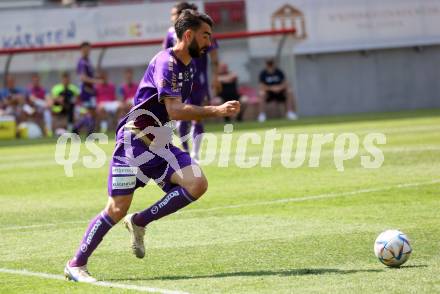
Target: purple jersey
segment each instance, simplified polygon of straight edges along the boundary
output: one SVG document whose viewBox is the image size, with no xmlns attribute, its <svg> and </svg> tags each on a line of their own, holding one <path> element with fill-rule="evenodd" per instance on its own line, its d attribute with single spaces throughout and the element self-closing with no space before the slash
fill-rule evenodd
<svg viewBox="0 0 440 294">
<path fill-rule="evenodd" d="M 183 101 L 187 99 L 191 93 L 195 69 L 193 61 L 187 65 L 183 64 L 175 55 L 171 47 L 158 53 L 151 61 L 138 87 L 134 100 L 134 106 L 130 112 L 120 124 L 120 127 L 125 124 L 130 117 L 131 113 L 138 109 L 143 109 L 149 111 L 157 118 L 158 122 L 153 118 L 149 116 L 138 116 L 133 123 L 136 128 L 143 129 L 149 126 L 158 126 L 159 122 L 162 125 L 166 124 L 169 120 L 168 114 L 163 99 L 166 97 L 174 97 L 179 98 Z"/>
<path fill-rule="evenodd" d="M 204 54 L 200 57 L 194 59 L 196 72 L 194 79 L 194 83 L 193 92 L 199 98 L 193 97 L 190 98 L 196 98 L 193 104 L 200 104 L 204 98 L 209 95 L 208 70 L 208 54 Z M 166 49 L 172 47 L 176 44 L 177 40 L 176 33 L 174 27 L 170 27 L 167 33 L 167 35 L 163 43 L 163 47 Z M 212 50 L 218 49 L 218 43 L 214 38 L 210 47 L 208 48 L 207 53 L 208 53 Z M 198 101 L 200 97 L 202 100 Z"/>
<path fill-rule="evenodd" d="M 77 67 L 77 74 L 80 76 L 84 74 L 85 75 L 90 78 L 94 78 L 94 72 L 93 67 L 88 58 L 86 58 L 82 57 L 78 62 Z M 80 96 L 82 101 L 89 101 L 91 98 L 96 96 L 96 92 L 93 84 L 89 83 L 82 82 L 81 87 L 81 92 Z"/>
<path fill-rule="evenodd" d="M 172 47 L 176 44 L 177 40 L 177 36 L 174 27 L 170 27 L 167 33 L 167 35 L 165 39 L 164 40 L 163 45 L 163 49 L 167 49 Z"/>
</svg>

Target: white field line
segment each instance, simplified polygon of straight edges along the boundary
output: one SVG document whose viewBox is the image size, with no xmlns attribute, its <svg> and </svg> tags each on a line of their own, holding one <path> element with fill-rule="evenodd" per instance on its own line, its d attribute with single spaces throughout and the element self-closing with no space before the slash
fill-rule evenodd
<svg viewBox="0 0 440 294">
<path fill-rule="evenodd" d="M 387 191 L 393 189 L 402 189 L 406 188 L 430 185 L 438 184 L 440 183 L 440 179 L 436 179 L 428 182 L 407 183 L 388 186 L 387 187 L 363 189 L 337 193 L 329 193 L 293 198 L 287 198 L 267 201 L 263 201 L 243 204 L 220 206 L 210 208 L 190 209 L 184 210 L 176 213 L 185 213 L 217 211 L 217 210 L 230 209 L 259 206 L 279 204 L 281 203 L 300 202 L 328 199 L 361 195 L 362 194 L 376 192 Z M 59 225 L 88 223 L 88 221 L 70 221 L 68 222 L 50 223 L 42 224 L 19 226 L 6 226 L 0 227 L 0 231 L 5 231 L 18 230 L 32 228 L 39 228 L 54 227 Z"/>
<path fill-rule="evenodd" d="M 96 286 L 110 288 L 116 288 L 128 290 L 132 290 L 140 292 L 154 293 L 171 294 L 187 294 L 187 292 L 176 291 L 158 288 L 140 286 L 136 285 L 116 283 L 101 281 L 95 283 L 89 284 Z M 37 272 L 33 272 L 26 270 L 17 270 L 2 268 L 0 268 L 0 273 L 3 273 L 24 276 L 29 276 L 42 278 L 47 279 L 61 280 L 65 280 L 65 277 L 61 275 L 50 274 Z"/>
</svg>

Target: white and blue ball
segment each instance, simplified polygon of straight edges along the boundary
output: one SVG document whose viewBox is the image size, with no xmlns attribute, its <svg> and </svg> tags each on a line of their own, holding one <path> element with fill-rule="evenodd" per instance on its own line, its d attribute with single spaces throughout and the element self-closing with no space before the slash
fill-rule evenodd
<svg viewBox="0 0 440 294">
<path fill-rule="evenodd" d="M 377 258 L 384 264 L 390 267 L 398 267 L 405 263 L 409 258 L 412 251 L 411 245 L 407 235 L 402 232 L 398 230 L 386 230 L 379 235 L 376 240 L 374 246 L 374 251 Z"/>
</svg>

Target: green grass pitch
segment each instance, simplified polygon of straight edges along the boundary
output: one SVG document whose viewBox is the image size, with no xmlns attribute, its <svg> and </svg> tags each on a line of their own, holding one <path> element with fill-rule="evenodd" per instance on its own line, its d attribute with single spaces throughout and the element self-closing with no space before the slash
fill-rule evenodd
<svg viewBox="0 0 440 294">
<path fill-rule="evenodd" d="M 364 169 L 360 163 L 360 156 L 366 153 L 362 149 L 354 159 L 345 162 L 345 172 L 337 172 L 333 159 L 334 144 L 324 145 L 319 168 L 311 168 L 304 164 L 301 168 L 287 169 L 280 164 L 281 144 L 275 144 L 272 168 L 255 167 L 243 170 L 233 164 L 227 168 L 217 166 L 217 161 L 203 168 L 209 180 L 209 191 L 198 202 L 171 216 L 151 224 L 147 229 L 147 256 L 141 261 L 131 255 L 127 231 L 119 224 L 115 226 L 89 261 L 89 270 L 97 279 L 125 287 L 124 289 L 74 283 L 60 280 L 65 263 L 73 255 L 89 220 L 102 209 L 107 199 L 107 165 L 98 169 L 86 169 L 80 161 L 73 166 L 74 178 L 65 177 L 63 167 L 54 162 L 55 140 L 25 141 L 0 141 L 0 293 L 134 293 L 151 290 L 196 293 L 440 293 L 440 110 L 425 111 L 303 119 L 297 122 L 270 121 L 266 124 L 248 123 L 236 125 L 233 134 L 231 160 L 235 157 L 235 138 L 245 132 L 263 133 L 275 127 L 281 133 L 357 133 L 361 139 L 369 132 L 383 132 L 388 144 L 380 146 L 386 159 L 380 169 Z M 414 251 L 410 259 L 401 269 L 388 269 L 374 257 L 373 244 L 378 233 L 389 228 L 401 229 L 409 236 Z M 136 191 L 131 212 L 147 207 L 163 194 L 158 188 L 152 185 Z M 247 156 L 261 154 L 262 145 L 249 144 Z M 208 129 L 221 139 L 222 125 L 209 125 Z M 109 144 L 101 146 L 109 157 L 115 142 L 110 138 Z M 81 146 L 81 155 L 90 155 L 87 149 Z M 28 276 L 29 271 L 41 276 Z"/>
</svg>

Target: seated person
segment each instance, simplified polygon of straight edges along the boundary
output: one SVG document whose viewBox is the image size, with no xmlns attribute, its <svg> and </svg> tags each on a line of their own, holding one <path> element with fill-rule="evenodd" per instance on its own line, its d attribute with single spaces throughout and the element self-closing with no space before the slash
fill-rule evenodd
<svg viewBox="0 0 440 294">
<path fill-rule="evenodd" d="M 258 122 L 264 122 L 266 119 L 265 109 L 266 107 L 266 103 L 273 101 L 284 104 L 285 108 L 286 114 L 287 119 L 292 120 L 296 120 L 297 116 L 295 112 L 296 107 L 293 92 L 288 85 L 284 73 L 280 69 L 276 67 L 274 60 L 270 59 L 266 61 L 266 66 L 264 70 L 260 73 L 260 113 L 258 117 Z"/>
<path fill-rule="evenodd" d="M 218 76 L 218 81 L 220 84 L 220 88 L 218 92 L 218 96 L 222 99 L 222 102 L 230 101 L 235 100 L 239 101 L 241 96 L 238 90 L 238 78 L 236 74 L 229 71 L 227 64 L 222 63 L 219 65 Z M 237 117 L 238 122 L 242 120 L 243 113 L 245 109 L 243 104 L 241 110 Z M 230 117 L 225 117 L 225 122 L 230 122 Z"/>
<path fill-rule="evenodd" d="M 100 122 L 100 132 L 107 132 L 108 128 L 108 119 L 113 118 L 116 125 L 121 109 L 121 102 L 117 100 L 116 95 L 116 89 L 114 84 L 108 81 L 108 74 L 104 71 L 100 71 L 99 77 L 103 82 L 97 85 L 96 86 L 97 114 L 98 119 Z"/>
<path fill-rule="evenodd" d="M 68 72 L 64 72 L 61 76 L 61 83 L 57 84 L 52 88 L 51 92 L 51 96 L 52 100 L 50 102 L 51 109 L 55 119 L 54 130 L 67 129 L 70 133 L 73 129 L 74 123 L 75 107 L 75 103 L 77 102 L 80 91 L 78 87 L 70 82 L 70 76 Z M 57 135 L 61 133 L 57 131 Z"/>
<path fill-rule="evenodd" d="M 0 95 L 1 99 L 0 105 L 1 111 L 3 115 L 10 115 L 14 116 L 16 121 L 17 125 L 22 122 L 25 121 L 35 113 L 35 109 L 26 103 L 26 91 L 23 89 L 16 86 L 15 76 L 9 75 L 6 78 L 6 87 L 0 91 Z"/>
<path fill-rule="evenodd" d="M 138 83 L 133 82 L 133 71 L 131 68 L 127 68 L 124 73 L 124 77 L 125 83 L 121 85 L 121 86 L 119 90 L 120 95 L 122 98 L 122 111 L 121 115 L 125 115 L 130 110 L 133 105 L 133 99 L 136 93 L 138 87 Z"/>
<path fill-rule="evenodd" d="M 49 103 L 46 96 L 46 90 L 40 83 L 40 76 L 35 72 L 32 76 L 32 81 L 27 90 L 28 100 L 29 98 L 30 103 L 34 106 L 40 117 L 42 116 L 44 120 L 44 126 L 43 131 L 46 136 L 52 136 L 52 118 Z"/>
</svg>

